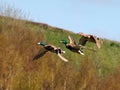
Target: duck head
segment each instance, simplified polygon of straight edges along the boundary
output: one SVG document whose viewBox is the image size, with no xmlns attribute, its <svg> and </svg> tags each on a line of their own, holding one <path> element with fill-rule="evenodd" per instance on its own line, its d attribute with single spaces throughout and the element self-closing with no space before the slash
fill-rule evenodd
<svg viewBox="0 0 120 90">
<path fill-rule="evenodd" d="M 44 46 L 47 44 L 44 42 L 38 42 L 37 44 Z"/>
<path fill-rule="evenodd" d="M 65 40 L 61 40 L 60 42 L 66 45 L 67 43 L 67 41 Z"/>
</svg>

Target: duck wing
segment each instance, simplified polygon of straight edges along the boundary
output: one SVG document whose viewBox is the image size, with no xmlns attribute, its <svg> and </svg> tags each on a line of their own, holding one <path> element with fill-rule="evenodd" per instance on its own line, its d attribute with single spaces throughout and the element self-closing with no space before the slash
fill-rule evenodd
<svg viewBox="0 0 120 90">
<path fill-rule="evenodd" d="M 79 45 L 85 46 L 87 41 L 88 41 L 88 37 L 82 36 L 81 37 L 79 40 L 78 46 Z"/>
<path fill-rule="evenodd" d="M 69 61 L 65 58 L 59 53 L 56 55 L 58 55 L 60 59 L 66 62 L 67 62 Z"/>
<path fill-rule="evenodd" d="M 77 45 L 74 39 L 69 35 L 68 38 L 70 42 L 71 47 L 72 46 L 76 46 Z"/>
<path fill-rule="evenodd" d="M 100 38 L 99 38 L 95 36 L 91 35 L 89 39 L 90 42 L 96 43 L 96 44 L 98 48 L 101 48 L 101 43 Z"/>
<path fill-rule="evenodd" d="M 67 62 L 69 61 L 65 58 L 64 57 L 62 54 L 66 52 L 64 51 L 59 48 L 58 47 L 55 51 L 55 52 L 58 56 L 59 58 L 65 62 Z"/>
<path fill-rule="evenodd" d="M 41 52 L 34 56 L 33 60 L 37 60 L 38 59 L 48 52 L 46 49 L 45 51 Z"/>
<path fill-rule="evenodd" d="M 100 48 L 101 48 L 101 40 L 97 37 L 93 35 L 89 34 L 78 33 L 79 36 L 80 34 L 81 38 L 79 40 L 79 47 L 80 45 L 85 46 L 86 42 L 89 41 L 95 43 L 96 43 L 97 47 Z"/>
</svg>

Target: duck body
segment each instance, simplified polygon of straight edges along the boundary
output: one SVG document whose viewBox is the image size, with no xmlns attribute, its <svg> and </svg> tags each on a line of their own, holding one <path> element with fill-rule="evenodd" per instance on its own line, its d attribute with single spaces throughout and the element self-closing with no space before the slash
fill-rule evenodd
<svg viewBox="0 0 120 90">
<path fill-rule="evenodd" d="M 88 41 L 91 42 L 96 43 L 97 46 L 100 50 L 101 46 L 101 42 L 100 38 L 99 38 L 96 36 L 89 34 L 84 34 L 80 32 L 80 33 L 77 34 L 81 36 L 79 40 L 79 45 L 85 46 Z"/>
<path fill-rule="evenodd" d="M 77 52 L 81 49 L 79 48 L 81 47 L 77 46 L 66 45 L 66 48 L 74 52 Z"/>
<path fill-rule="evenodd" d="M 54 46 L 53 48 L 53 45 L 45 45 L 44 48 L 49 51 L 54 52 L 55 49 L 58 49 Z"/>
<path fill-rule="evenodd" d="M 84 54 L 80 46 L 76 44 L 76 43 L 72 37 L 70 36 L 68 36 L 70 43 L 68 44 L 66 40 L 64 40 L 60 41 L 64 44 L 65 44 L 66 48 L 73 52 L 83 55 L 84 55 Z"/>
<path fill-rule="evenodd" d="M 44 52 L 40 53 L 33 58 L 33 59 L 37 59 L 44 55 L 45 54 L 49 51 L 58 55 L 60 57 L 58 58 L 62 58 L 60 59 L 66 62 L 68 62 L 68 60 L 61 55 L 66 52 L 64 51 L 59 47 L 53 46 L 55 45 L 48 44 L 48 45 L 44 42 L 39 42 L 38 44 L 43 46 L 45 50 Z"/>
</svg>

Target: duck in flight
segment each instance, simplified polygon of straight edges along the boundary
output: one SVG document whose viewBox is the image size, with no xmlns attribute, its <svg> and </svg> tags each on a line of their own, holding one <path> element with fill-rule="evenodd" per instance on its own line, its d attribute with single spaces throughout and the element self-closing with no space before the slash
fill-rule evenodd
<svg viewBox="0 0 120 90">
<path fill-rule="evenodd" d="M 61 55 L 66 52 L 64 51 L 58 47 L 55 46 L 50 44 L 46 44 L 45 42 L 40 42 L 36 44 L 40 45 L 44 47 L 43 50 L 44 48 L 44 52 L 39 53 L 32 59 L 35 60 L 41 57 L 47 53 L 49 51 L 53 53 L 57 54 L 58 57 L 65 62 L 68 62 L 68 60 Z"/>
<path fill-rule="evenodd" d="M 101 42 L 100 38 L 99 38 L 96 36 L 89 34 L 84 34 L 80 32 L 80 33 L 77 34 L 81 36 L 79 40 L 79 45 L 81 46 L 85 46 L 87 42 L 92 42 L 96 44 L 99 49 L 101 48 Z"/>
<path fill-rule="evenodd" d="M 84 54 L 80 46 L 76 44 L 75 40 L 69 35 L 68 37 L 69 41 L 69 44 L 66 40 L 62 40 L 59 42 L 63 43 L 66 47 L 68 49 L 71 51 L 79 54 L 84 55 Z"/>
</svg>

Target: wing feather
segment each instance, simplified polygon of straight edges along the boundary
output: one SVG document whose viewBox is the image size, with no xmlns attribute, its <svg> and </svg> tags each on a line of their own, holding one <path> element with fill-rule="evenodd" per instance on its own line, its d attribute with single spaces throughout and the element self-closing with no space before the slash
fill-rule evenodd
<svg viewBox="0 0 120 90">
<path fill-rule="evenodd" d="M 69 35 L 68 38 L 70 42 L 70 45 L 75 46 L 76 46 L 76 43 L 74 39 Z"/>
<path fill-rule="evenodd" d="M 83 36 L 82 35 L 80 39 L 79 40 L 78 46 L 79 45 L 85 46 L 87 41 L 88 41 L 88 38 Z"/>
<path fill-rule="evenodd" d="M 67 62 L 69 61 L 65 58 L 59 53 L 57 55 L 60 57 L 58 58 L 62 58 L 60 59 L 64 61 Z"/>
<path fill-rule="evenodd" d="M 47 53 L 49 51 L 44 50 L 46 51 L 41 52 L 34 56 L 33 60 L 37 60 L 38 59 Z"/>
<path fill-rule="evenodd" d="M 97 47 L 100 48 L 101 48 L 101 42 L 99 38 L 95 36 L 88 34 L 78 33 L 81 37 L 79 40 L 79 45 L 81 45 L 85 46 L 86 42 L 89 41 L 91 42 L 96 43 Z"/>
<path fill-rule="evenodd" d="M 101 42 L 99 38 L 95 36 L 91 35 L 90 39 L 89 40 L 89 41 L 96 43 L 97 47 L 100 48 L 101 48 Z"/>
</svg>

